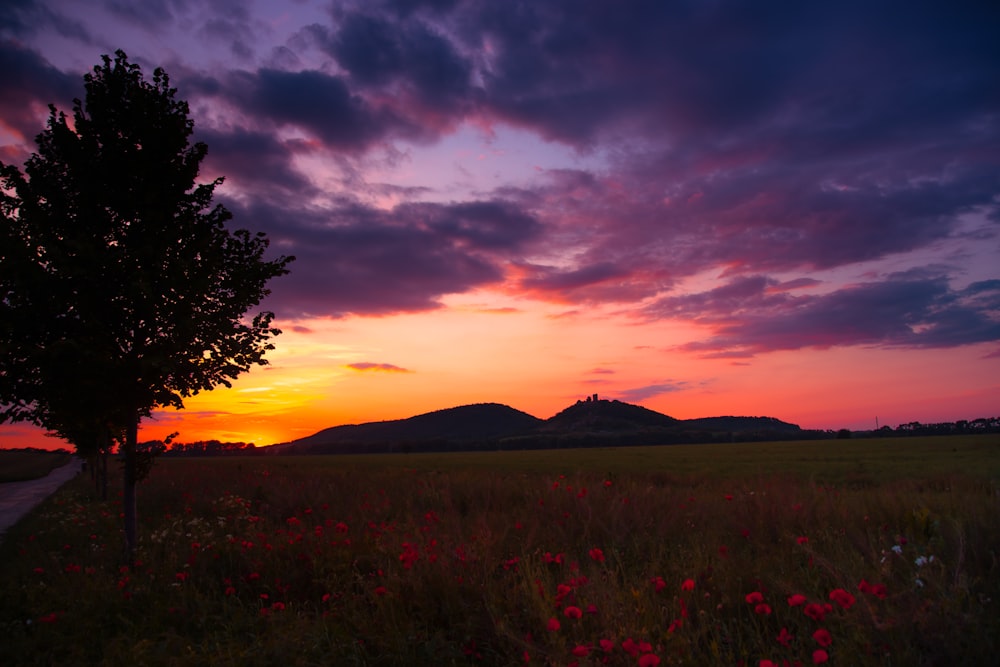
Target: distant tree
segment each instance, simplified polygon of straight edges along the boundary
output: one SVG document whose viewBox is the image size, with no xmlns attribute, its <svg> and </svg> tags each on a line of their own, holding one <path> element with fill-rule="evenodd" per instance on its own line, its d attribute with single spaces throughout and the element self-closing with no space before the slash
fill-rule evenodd
<svg viewBox="0 0 1000 667">
<path fill-rule="evenodd" d="M 0 420 L 29 421 L 58 432 L 83 451 L 117 433 L 123 458 L 126 553 L 133 558 L 136 545 L 136 485 L 149 458 L 136 446 L 139 421 L 160 406 L 183 407 L 183 399 L 221 384 L 262 363 L 278 330 L 272 326 L 273 313 L 261 312 L 248 321 L 243 316 L 269 293 L 265 285 L 272 278 L 286 273 L 291 257 L 263 260 L 268 243 L 264 234 L 225 228 L 232 216 L 222 205 L 211 206 L 215 188 L 223 181 L 195 183 L 207 145 L 188 141 L 194 129 L 187 103 L 176 98 L 165 71 L 156 68 L 150 83 L 121 50 L 85 75 L 86 101 L 74 100 L 72 123 L 52 106 L 46 128 L 36 139 L 38 148 L 23 168 L 0 164 Z"/>
</svg>

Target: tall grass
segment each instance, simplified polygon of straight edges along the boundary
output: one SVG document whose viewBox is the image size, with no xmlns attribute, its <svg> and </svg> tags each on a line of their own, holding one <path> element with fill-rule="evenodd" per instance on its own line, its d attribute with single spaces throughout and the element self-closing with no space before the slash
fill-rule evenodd
<svg viewBox="0 0 1000 667">
<path fill-rule="evenodd" d="M 548 467 L 511 453 L 504 470 L 457 465 L 424 466 L 411 456 L 370 459 L 258 459 L 161 461 L 141 489 L 142 542 L 138 566 L 126 569 L 120 556 L 119 505 L 96 503 L 82 480 L 68 487 L 10 533 L 0 549 L 0 636 L 12 664 L 291 665 L 533 664 L 548 665 L 762 664 L 921 665 L 992 664 L 1000 646 L 1000 585 L 997 488 L 988 476 L 952 473 L 829 482 L 818 468 L 779 473 L 762 464 L 744 478 L 701 470 L 621 469 L 613 457 L 591 452 L 560 452 L 561 465 Z"/>
</svg>

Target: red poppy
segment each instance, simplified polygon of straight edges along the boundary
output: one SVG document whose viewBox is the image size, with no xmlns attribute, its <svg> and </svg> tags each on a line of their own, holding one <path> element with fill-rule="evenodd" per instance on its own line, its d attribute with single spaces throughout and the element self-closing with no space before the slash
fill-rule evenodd
<svg viewBox="0 0 1000 667">
<path fill-rule="evenodd" d="M 826 663 L 829 658 L 828 654 L 825 650 L 821 649 L 816 649 L 812 655 L 812 659 L 814 664 L 819 664 Z"/>
<path fill-rule="evenodd" d="M 656 593 L 662 590 L 666 587 L 666 583 L 662 576 L 658 576 L 651 579 L 651 582 L 653 583 Z"/>
<path fill-rule="evenodd" d="M 807 598 L 800 594 L 794 594 L 789 596 L 787 600 L 789 606 L 799 606 L 804 604 L 807 602 Z"/>
<path fill-rule="evenodd" d="M 554 632 L 560 630 L 561 626 L 560 622 L 555 617 L 548 619 L 547 626 L 547 630 Z"/>
<path fill-rule="evenodd" d="M 792 634 L 786 629 L 788 628 L 783 627 L 780 632 L 776 639 L 777 642 L 783 646 L 787 647 L 794 638 Z"/>
<path fill-rule="evenodd" d="M 809 542 L 809 538 L 805 536 L 800 536 L 796 538 L 796 542 L 801 545 L 807 544 Z"/>
<path fill-rule="evenodd" d="M 805 614 L 817 622 L 822 622 L 827 612 L 826 608 L 824 606 L 817 603 L 810 603 L 805 606 L 804 611 Z"/>
<path fill-rule="evenodd" d="M 830 592 L 829 599 L 834 602 L 835 602 L 843 608 L 848 610 L 855 602 L 855 597 L 846 590 L 838 588 Z"/>
<path fill-rule="evenodd" d="M 825 628 L 820 628 L 813 633 L 812 638 L 822 647 L 828 647 L 832 642 L 832 638 L 829 632 Z"/>
<path fill-rule="evenodd" d="M 589 646 L 583 645 L 578 645 L 573 648 L 571 652 L 573 656 L 580 657 L 585 657 L 590 654 L 591 649 Z"/>
<path fill-rule="evenodd" d="M 694 590 L 695 586 L 695 581 L 692 579 L 687 579 L 682 582 L 681 589 L 683 591 L 690 591 Z"/>
<path fill-rule="evenodd" d="M 602 550 L 598 548 L 593 548 L 588 552 L 591 559 L 597 562 L 605 562 L 605 557 Z"/>
<path fill-rule="evenodd" d="M 600 639 L 599 644 L 601 648 L 604 652 L 609 653 L 613 652 L 615 645 L 615 641 L 608 639 Z"/>
<path fill-rule="evenodd" d="M 652 653 L 648 653 L 643 655 L 639 658 L 638 663 L 639 667 L 655 667 L 661 663 L 659 657 Z"/>
<path fill-rule="evenodd" d="M 752 604 L 759 604 L 763 602 L 763 595 L 759 591 L 755 591 L 746 595 L 745 599 L 747 603 Z"/>
<path fill-rule="evenodd" d="M 761 603 L 756 605 L 754 610 L 756 614 L 761 615 L 770 615 L 772 611 L 771 607 L 765 603 Z"/>
<path fill-rule="evenodd" d="M 629 638 L 622 642 L 622 647 L 625 652 L 634 657 L 638 656 L 639 650 L 638 646 L 630 636 Z"/>
<path fill-rule="evenodd" d="M 564 610 L 564 615 L 568 618 L 574 619 L 578 619 L 582 617 L 582 613 L 581 609 L 575 606 L 567 606 Z"/>
</svg>

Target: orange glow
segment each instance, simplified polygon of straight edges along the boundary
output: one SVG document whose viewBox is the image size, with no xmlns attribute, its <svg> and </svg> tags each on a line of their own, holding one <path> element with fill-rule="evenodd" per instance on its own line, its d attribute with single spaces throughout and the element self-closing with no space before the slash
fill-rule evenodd
<svg viewBox="0 0 1000 667">
<path fill-rule="evenodd" d="M 253 442 L 259 446 L 293 440 L 335 425 L 403 418 L 433 410 L 480 402 L 498 402 L 546 419 L 581 397 L 594 394 L 636 403 L 678 418 L 730 415 L 771 416 L 812 429 L 863 428 L 917 421 L 931 422 L 994 416 L 1000 387 L 995 380 L 997 359 L 987 359 L 989 344 L 929 353 L 858 348 L 777 352 L 750 359 L 705 359 L 677 351 L 679 346 L 706 334 L 692 323 L 670 321 L 642 322 L 607 307 L 571 311 L 557 304 L 518 301 L 499 293 L 482 291 L 447 298 L 443 309 L 424 313 L 278 323 L 285 331 L 268 357 L 271 363 L 243 375 L 229 388 L 220 388 L 188 399 L 184 411 L 164 410 L 142 423 L 140 439 L 160 439 L 179 431 L 178 441 L 215 440 Z M 66 446 L 30 427 L 4 426 L 0 431 L 0 446 Z"/>
</svg>

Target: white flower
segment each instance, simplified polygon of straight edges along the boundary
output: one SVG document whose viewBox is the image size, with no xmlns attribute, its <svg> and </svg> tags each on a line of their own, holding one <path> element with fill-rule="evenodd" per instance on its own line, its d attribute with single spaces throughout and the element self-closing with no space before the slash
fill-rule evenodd
<svg viewBox="0 0 1000 667">
<path fill-rule="evenodd" d="M 929 562 L 927 558 L 923 556 L 920 556 L 916 558 L 914 562 L 917 567 L 921 567 L 925 565 Z"/>
<path fill-rule="evenodd" d="M 919 587 L 921 588 L 924 586 L 924 582 L 919 578 L 916 578 L 915 580 L 915 584 Z"/>
<path fill-rule="evenodd" d="M 899 545 L 895 545 L 892 547 L 892 551 L 896 553 L 897 555 L 901 555 L 902 553 L 902 547 Z"/>
</svg>

